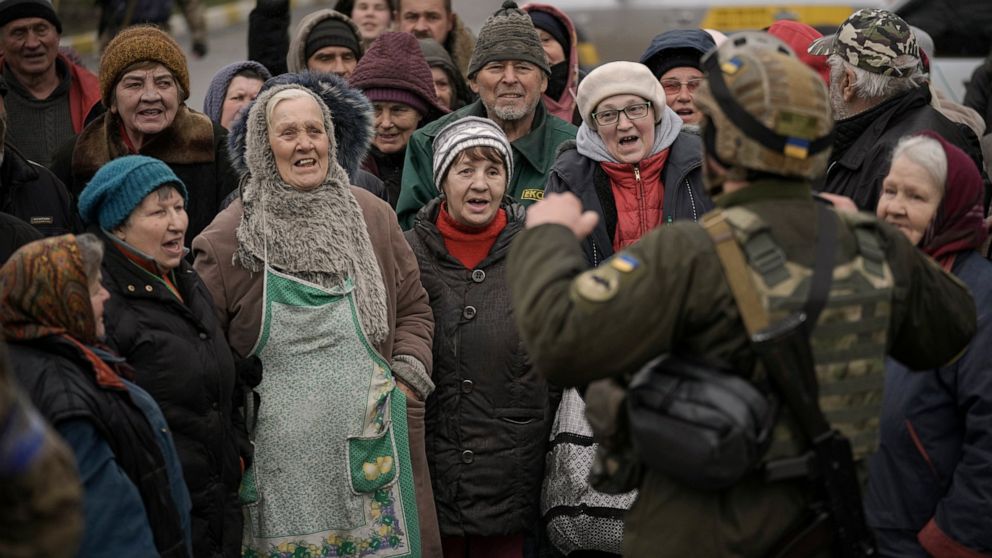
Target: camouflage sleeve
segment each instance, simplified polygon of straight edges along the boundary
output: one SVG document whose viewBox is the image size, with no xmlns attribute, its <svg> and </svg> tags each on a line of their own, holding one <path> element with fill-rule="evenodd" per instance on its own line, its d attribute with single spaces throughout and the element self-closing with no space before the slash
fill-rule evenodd
<svg viewBox="0 0 992 558">
<path fill-rule="evenodd" d="M 704 314 L 710 318 L 720 307 L 707 284 L 723 285 L 722 271 L 705 231 L 693 223 L 681 223 L 654 230 L 629 249 L 615 255 L 596 268 L 589 270 L 579 243 L 569 229 L 555 225 L 544 225 L 521 233 L 514 242 L 508 264 L 513 309 L 520 333 L 537 367 L 553 383 L 565 386 L 583 385 L 593 380 L 631 372 L 649 359 L 670 349 L 690 323 L 700 323 Z"/>
<path fill-rule="evenodd" d="M 888 260 L 895 278 L 888 353 L 908 368 L 915 370 L 926 370 L 946 365 L 958 358 L 967 347 L 976 330 L 976 309 L 970 292 L 964 284 L 951 274 L 944 271 L 930 258 L 914 246 L 899 232 L 883 223 L 880 228 Z"/>
</svg>

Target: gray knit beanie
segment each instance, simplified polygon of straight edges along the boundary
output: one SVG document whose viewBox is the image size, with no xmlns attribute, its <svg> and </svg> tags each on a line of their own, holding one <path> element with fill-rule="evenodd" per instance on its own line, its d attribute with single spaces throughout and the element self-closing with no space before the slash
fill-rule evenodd
<svg viewBox="0 0 992 558">
<path fill-rule="evenodd" d="M 484 118 L 472 116 L 466 116 L 447 125 L 438 133 L 433 142 L 433 170 L 434 182 L 438 195 L 442 192 L 442 181 L 448 169 L 454 162 L 462 151 L 473 147 L 482 146 L 495 148 L 501 155 L 504 161 L 508 181 L 513 175 L 513 162 L 510 144 L 503 130 L 491 120 Z"/>
<path fill-rule="evenodd" d="M 659 82 L 648 67 L 640 63 L 624 61 L 618 61 L 601 65 L 589 73 L 579 84 L 576 97 L 576 104 L 584 123 L 592 130 L 597 130 L 597 124 L 591 115 L 603 100 L 614 95 L 629 94 L 638 96 L 653 104 L 656 125 L 665 114 L 666 96 Z"/>
<path fill-rule="evenodd" d="M 530 17 L 511 0 L 506 0 L 500 9 L 487 19 L 480 31 L 468 68 L 467 76 L 472 79 L 479 70 L 489 62 L 508 60 L 520 60 L 533 63 L 549 76 L 551 72 L 538 35 Z"/>
</svg>

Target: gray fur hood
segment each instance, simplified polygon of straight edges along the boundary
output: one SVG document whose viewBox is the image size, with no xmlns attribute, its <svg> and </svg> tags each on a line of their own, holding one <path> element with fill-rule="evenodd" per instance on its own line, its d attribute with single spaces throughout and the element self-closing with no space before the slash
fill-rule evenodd
<svg viewBox="0 0 992 558">
<path fill-rule="evenodd" d="M 337 19 L 347 24 L 358 38 L 360 52 L 358 58 L 364 53 L 364 47 L 362 46 L 360 29 L 348 16 L 331 9 L 322 9 L 309 14 L 301 20 L 294 35 L 292 36 L 287 54 L 287 68 L 290 73 L 297 73 L 307 70 L 306 58 L 305 53 L 307 40 L 314 27 L 321 22 L 328 19 Z"/>
<path fill-rule="evenodd" d="M 373 105 L 361 91 L 350 86 L 344 79 L 332 74 L 303 72 L 298 74 L 285 74 L 269 79 L 259 92 L 259 98 L 267 91 L 276 86 L 290 84 L 301 85 L 317 94 L 332 113 L 336 160 L 351 178 L 358 171 L 371 143 L 374 132 Z M 258 99 L 255 99 L 231 125 L 228 140 L 229 154 L 232 166 L 240 176 L 248 171 L 245 156 L 246 117 Z"/>
</svg>

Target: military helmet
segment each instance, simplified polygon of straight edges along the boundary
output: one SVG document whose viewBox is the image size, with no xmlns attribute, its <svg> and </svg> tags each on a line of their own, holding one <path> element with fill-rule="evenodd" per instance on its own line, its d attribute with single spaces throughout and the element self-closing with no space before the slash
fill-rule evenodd
<svg viewBox="0 0 992 558">
<path fill-rule="evenodd" d="M 707 153 L 729 170 L 725 177 L 717 177 L 708 172 L 706 178 L 708 189 L 719 189 L 724 180 L 747 180 L 751 171 L 811 179 L 824 172 L 831 148 L 833 123 L 827 88 L 818 74 L 799 60 L 785 44 L 773 36 L 758 32 L 744 32 L 730 35 L 727 41 L 704 57 L 702 63 L 706 78 L 693 99 L 706 117 L 703 126 L 703 138 Z"/>
</svg>

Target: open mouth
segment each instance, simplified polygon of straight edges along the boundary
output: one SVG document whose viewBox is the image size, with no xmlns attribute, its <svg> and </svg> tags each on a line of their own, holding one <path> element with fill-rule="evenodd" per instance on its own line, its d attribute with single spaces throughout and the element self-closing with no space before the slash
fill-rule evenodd
<svg viewBox="0 0 992 558">
<path fill-rule="evenodd" d="M 695 114 L 695 110 L 688 108 L 683 108 L 681 109 L 676 109 L 675 111 L 677 115 L 682 116 L 691 116 Z"/>
<path fill-rule="evenodd" d="M 489 206 L 491 200 L 480 198 L 470 198 L 466 200 L 466 204 L 475 212 L 480 212 L 484 210 Z"/>
<path fill-rule="evenodd" d="M 317 165 L 317 160 L 313 158 L 306 158 L 297 160 L 293 163 L 294 167 L 305 169 L 312 168 Z"/>
<path fill-rule="evenodd" d="M 634 135 L 630 135 L 619 138 L 619 142 L 620 146 L 624 147 L 634 145 L 640 138 Z"/>
<path fill-rule="evenodd" d="M 181 256 L 183 249 L 183 237 L 179 237 L 179 238 L 171 240 L 162 244 L 163 250 L 168 254 L 173 255 L 177 255 Z"/>
<path fill-rule="evenodd" d="M 377 133 L 376 136 L 379 140 L 390 142 L 396 140 L 400 134 L 392 133 Z"/>
<path fill-rule="evenodd" d="M 159 116 L 163 113 L 163 110 L 156 108 L 148 108 L 150 109 L 145 109 L 138 111 L 138 115 L 143 117 L 150 118 L 155 118 Z"/>
</svg>

